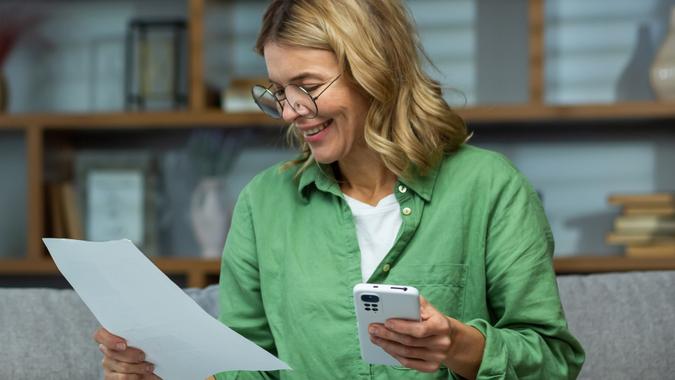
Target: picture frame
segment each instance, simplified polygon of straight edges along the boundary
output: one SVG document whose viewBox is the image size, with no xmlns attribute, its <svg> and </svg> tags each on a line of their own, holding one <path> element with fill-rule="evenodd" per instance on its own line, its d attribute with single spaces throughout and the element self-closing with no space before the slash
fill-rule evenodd
<svg viewBox="0 0 675 380">
<path fill-rule="evenodd" d="M 75 163 L 76 183 L 78 190 L 82 213 L 82 223 L 84 231 L 84 239 L 92 241 L 104 241 L 122 239 L 129 239 L 143 252 L 149 256 L 158 256 L 158 233 L 156 211 L 157 188 L 153 167 L 153 159 L 150 154 L 132 151 L 82 151 L 76 155 Z"/>
<path fill-rule="evenodd" d="M 140 19 L 131 19 L 128 25 L 125 46 L 125 103 L 127 110 L 166 110 L 186 108 L 188 104 L 187 45 L 187 22 L 183 19 Z"/>
</svg>

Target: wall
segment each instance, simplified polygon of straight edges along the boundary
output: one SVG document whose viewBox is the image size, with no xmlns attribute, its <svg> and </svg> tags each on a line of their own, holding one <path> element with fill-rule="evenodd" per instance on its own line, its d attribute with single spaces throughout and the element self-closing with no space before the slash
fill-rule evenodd
<svg viewBox="0 0 675 380">
<path fill-rule="evenodd" d="M 607 204 L 607 195 L 616 192 L 641 192 L 675 189 L 675 176 L 669 166 L 675 161 L 673 150 L 674 136 L 668 130 L 627 123 L 619 128 L 609 125 L 588 125 L 580 129 L 564 125 L 526 130 L 515 126 L 505 133 L 496 128 L 479 128 L 471 143 L 503 152 L 524 172 L 541 193 L 557 242 L 556 255 L 585 254 L 616 254 L 618 249 L 604 245 L 604 237 L 617 210 Z M 131 16 L 160 13 L 171 16 L 185 11 L 182 1 L 125 1 L 78 2 L 75 8 L 68 2 L 49 3 L 49 21 L 23 42 L 10 61 L 7 70 L 12 88 L 11 110 L 17 112 L 37 110 L 50 111 L 116 110 L 122 108 L 122 44 L 126 21 Z M 547 0 L 546 100 L 551 103 L 611 102 L 624 99 L 650 99 L 651 93 L 644 86 L 646 68 L 665 31 L 665 24 L 671 0 L 605 0 L 592 2 L 580 0 Z M 408 3 L 416 18 L 423 44 L 439 71 L 430 68 L 433 76 L 449 87 L 446 99 L 455 106 L 524 101 L 527 89 L 525 16 L 526 0 L 504 3 L 497 0 L 474 1 L 416 0 Z M 264 3 L 259 1 L 209 2 L 206 23 L 206 79 L 215 88 L 226 86 L 232 78 L 244 76 L 265 76 L 264 62 L 252 50 Z M 287 150 L 256 147 L 244 152 L 231 180 L 231 194 L 235 194 L 257 170 L 293 153 Z M 15 146 L 7 159 L 14 172 L 20 170 L 23 158 L 14 139 Z M 639 25 L 644 25 L 652 48 L 637 48 Z"/>
</svg>

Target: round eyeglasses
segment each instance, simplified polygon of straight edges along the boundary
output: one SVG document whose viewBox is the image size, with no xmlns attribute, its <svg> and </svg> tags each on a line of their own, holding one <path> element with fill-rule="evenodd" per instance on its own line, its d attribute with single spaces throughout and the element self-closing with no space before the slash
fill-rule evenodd
<svg viewBox="0 0 675 380">
<path fill-rule="evenodd" d="M 307 89 L 301 86 L 293 84 L 289 84 L 275 92 L 271 92 L 272 85 L 265 87 L 261 85 L 254 85 L 251 90 L 251 93 L 255 102 L 261 110 L 271 117 L 277 119 L 281 118 L 283 113 L 284 101 L 289 104 L 294 111 L 302 117 L 309 119 L 315 118 L 318 114 L 318 109 L 316 101 L 341 75 L 340 74 L 329 82 L 321 92 L 315 96 L 311 96 L 310 92 L 324 86 L 326 83 Z M 282 97 L 276 94 L 280 94 Z"/>
</svg>

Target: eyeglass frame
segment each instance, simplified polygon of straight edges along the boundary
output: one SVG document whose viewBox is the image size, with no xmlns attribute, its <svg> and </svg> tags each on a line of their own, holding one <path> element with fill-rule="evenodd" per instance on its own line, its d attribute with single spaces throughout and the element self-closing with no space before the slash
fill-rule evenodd
<svg viewBox="0 0 675 380">
<path fill-rule="evenodd" d="M 275 84 L 273 83 L 266 87 L 257 84 L 252 86 L 251 90 L 251 94 L 256 105 L 267 115 L 272 118 L 277 119 L 283 118 L 284 102 L 288 103 L 293 111 L 299 114 L 291 104 L 290 104 L 285 96 L 281 100 L 270 90 Z M 254 91 L 257 88 L 262 88 L 273 97 L 280 107 L 280 111 L 279 116 L 274 116 L 265 111 L 265 109 L 257 102 L 264 94 L 258 97 L 255 96 Z M 295 86 L 309 97 L 314 105 L 315 112 L 312 117 L 302 116 L 308 119 L 312 119 L 317 117 L 319 112 L 316 100 L 335 82 L 341 77 L 342 73 L 340 73 L 333 79 L 318 85 L 318 87 L 326 85 L 320 93 L 315 96 L 311 95 L 307 89 L 302 86 L 292 83 L 290 83 L 282 87 L 285 95 L 287 86 Z"/>
</svg>

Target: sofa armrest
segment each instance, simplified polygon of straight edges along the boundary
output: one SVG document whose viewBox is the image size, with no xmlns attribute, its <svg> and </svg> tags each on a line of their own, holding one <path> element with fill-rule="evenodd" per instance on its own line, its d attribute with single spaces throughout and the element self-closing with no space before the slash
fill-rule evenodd
<svg viewBox="0 0 675 380">
<path fill-rule="evenodd" d="M 675 271 L 662 271 L 660 272 L 639 272 L 577 276 L 559 276 L 558 281 L 561 298 L 571 332 L 579 339 L 586 352 L 586 361 L 578 378 L 583 379 L 661 379 L 672 378 L 674 371 L 675 343 Z"/>
</svg>

